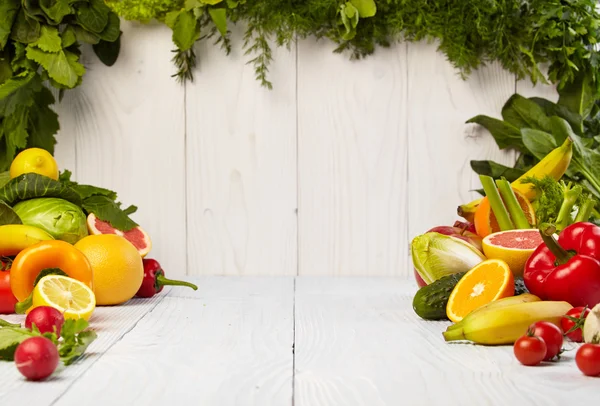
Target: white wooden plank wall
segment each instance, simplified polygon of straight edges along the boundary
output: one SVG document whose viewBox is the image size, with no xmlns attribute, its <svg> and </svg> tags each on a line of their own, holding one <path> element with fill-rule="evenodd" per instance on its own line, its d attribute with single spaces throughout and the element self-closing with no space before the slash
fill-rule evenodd
<svg viewBox="0 0 600 406">
<path fill-rule="evenodd" d="M 275 87 L 271 92 L 259 85 L 241 47 L 242 28 L 233 27 L 233 53 L 227 56 L 210 42 L 196 47 L 199 63 L 194 82 L 183 86 L 170 77 L 173 73 L 170 32 L 165 27 L 124 22 L 121 54 L 114 67 L 104 67 L 88 48 L 84 58 L 88 71 L 81 88 L 68 92 L 58 110 L 61 122 L 57 157 L 62 167 L 74 170 L 76 180 L 115 189 L 125 205 L 136 204 L 140 208 L 134 218 L 149 231 L 155 245 L 150 256 L 159 259 L 169 275 L 348 275 L 411 276 L 408 248 L 411 238 L 436 225 L 451 225 L 456 219 L 456 206 L 475 197 L 479 182 L 469 165 L 470 159 L 491 159 L 511 165 L 515 154 L 499 151 L 489 133 L 464 122 L 478 113 L 499 117 L 502 105 L 516 89 L 528 96 L 555 97 L 548 86 L 533 87 L 494 65 L 479 69 L 465 82 L 432 44 L 400 44 L 353 63 L 344 55 L 332 54 L 333 44 L 304 39 L 290 49 L 275 49 L 269 77 Z"/>
</svg>

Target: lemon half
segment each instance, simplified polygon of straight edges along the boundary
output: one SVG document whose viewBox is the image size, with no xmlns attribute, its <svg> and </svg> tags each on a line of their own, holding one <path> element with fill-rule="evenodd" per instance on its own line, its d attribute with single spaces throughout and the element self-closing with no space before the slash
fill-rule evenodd
<svg viewBox="0 0 600 406">
<path fill-rule="evenodd" d="M 34 289 L 33 294 L 33 305 L 31 309 L 41 306 L 51 306 L 62 312 L 65 318 L 77 319 L 81 318 L 88 320 L 92 314 L 96 306 L 96 300 L 93 291 L 86 285 L 78 280 L 60 275 L 47 275 L 40 280 Z"/>
</svg>

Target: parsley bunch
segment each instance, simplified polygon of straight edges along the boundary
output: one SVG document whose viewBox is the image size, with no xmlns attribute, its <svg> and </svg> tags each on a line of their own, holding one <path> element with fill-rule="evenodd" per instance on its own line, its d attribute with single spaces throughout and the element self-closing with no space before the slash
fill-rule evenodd
<svg viewBox="0 0 600 406">
<path fill-rule="evenodd" d="M 59 128 L 58 117 L 51 107 L 56 102 L 51 88 L 58 89 L 60 97 L 65 90 L 74 88 L 81 83 L 86 68 L 80 63 L 80 42 L 93 44 L 95 51 L 103 62 L 110 65 L 115 61 L 119 51 L 120 18 L 106 6 L 102 0 L 1 0 L 0 5 L 0 171 L 7 169 L 17 152 L 25 148 L 40 147 L 52 153 L 56 142 L 54 136 Z"/>
</svg>

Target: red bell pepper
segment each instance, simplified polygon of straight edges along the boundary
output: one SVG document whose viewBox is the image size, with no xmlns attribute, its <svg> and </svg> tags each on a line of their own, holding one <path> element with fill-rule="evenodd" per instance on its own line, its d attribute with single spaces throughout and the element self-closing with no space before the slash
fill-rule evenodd
<svg viewBox="0 0 600 406">
<path fill-rule="evenodd" d="M 6 261 L 2 258 L 0 261 L 0 314 L 11 314 L 15 313 L 15 306 L 17 302 L 16 298 L 12 292 L 10 282 L 10 261 Z"/>
<path fill-rule="evenodd" d="M 575 307 L 580 306 L 587 306 L 591 308 L 600 302 L 600 227 L 588 222 L 578 222 L 567 227 L 561 232 L 557 241 L 553 235 L 555 228 L 543 226 L 540 230 L 544 243 L 540 244 L 526 262 L 523 276 L 526 287 L 530 292 L 543 300 L 566 301 Z"/>
<path fill-rule="evenodd" d="M 144 273 L 143 283 L 136 294 L 137 297 L 149 298 L 162 291 L 164 286 L 168 285 L 175 286 L 185 286 L 197 290 L 197 286 L 191 283 L 187 282 L 167 279 L 164 275 L 164 272 L 160 264 L 155 259 L 143 259 Z"/>
</svg>

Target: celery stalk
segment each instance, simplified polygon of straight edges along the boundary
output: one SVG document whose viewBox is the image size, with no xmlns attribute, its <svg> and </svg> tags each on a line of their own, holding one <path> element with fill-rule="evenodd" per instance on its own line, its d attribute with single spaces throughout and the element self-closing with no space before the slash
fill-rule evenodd
<svg viewBox="0 0 600 406">
<path fill-rule="evenodd" d="M 495 216 L 502 231 L 514 229 L 514 225 L 513 225 L 508 212 L 502 200 L 492 177 L 484 175 L 480 175 L 479 177 L 486 195 L 490 203 L 491 208 Z"/>
<path fill-rule="evenodd" d="M 500 194 L 507 208 L 511 218 L 513 222 L 517 229 L 527 229 L 531 228 L 531 227 L 523 211 L 509 182 L 504 178 L 497 180 L 496 181 Z"/>
</svg>

